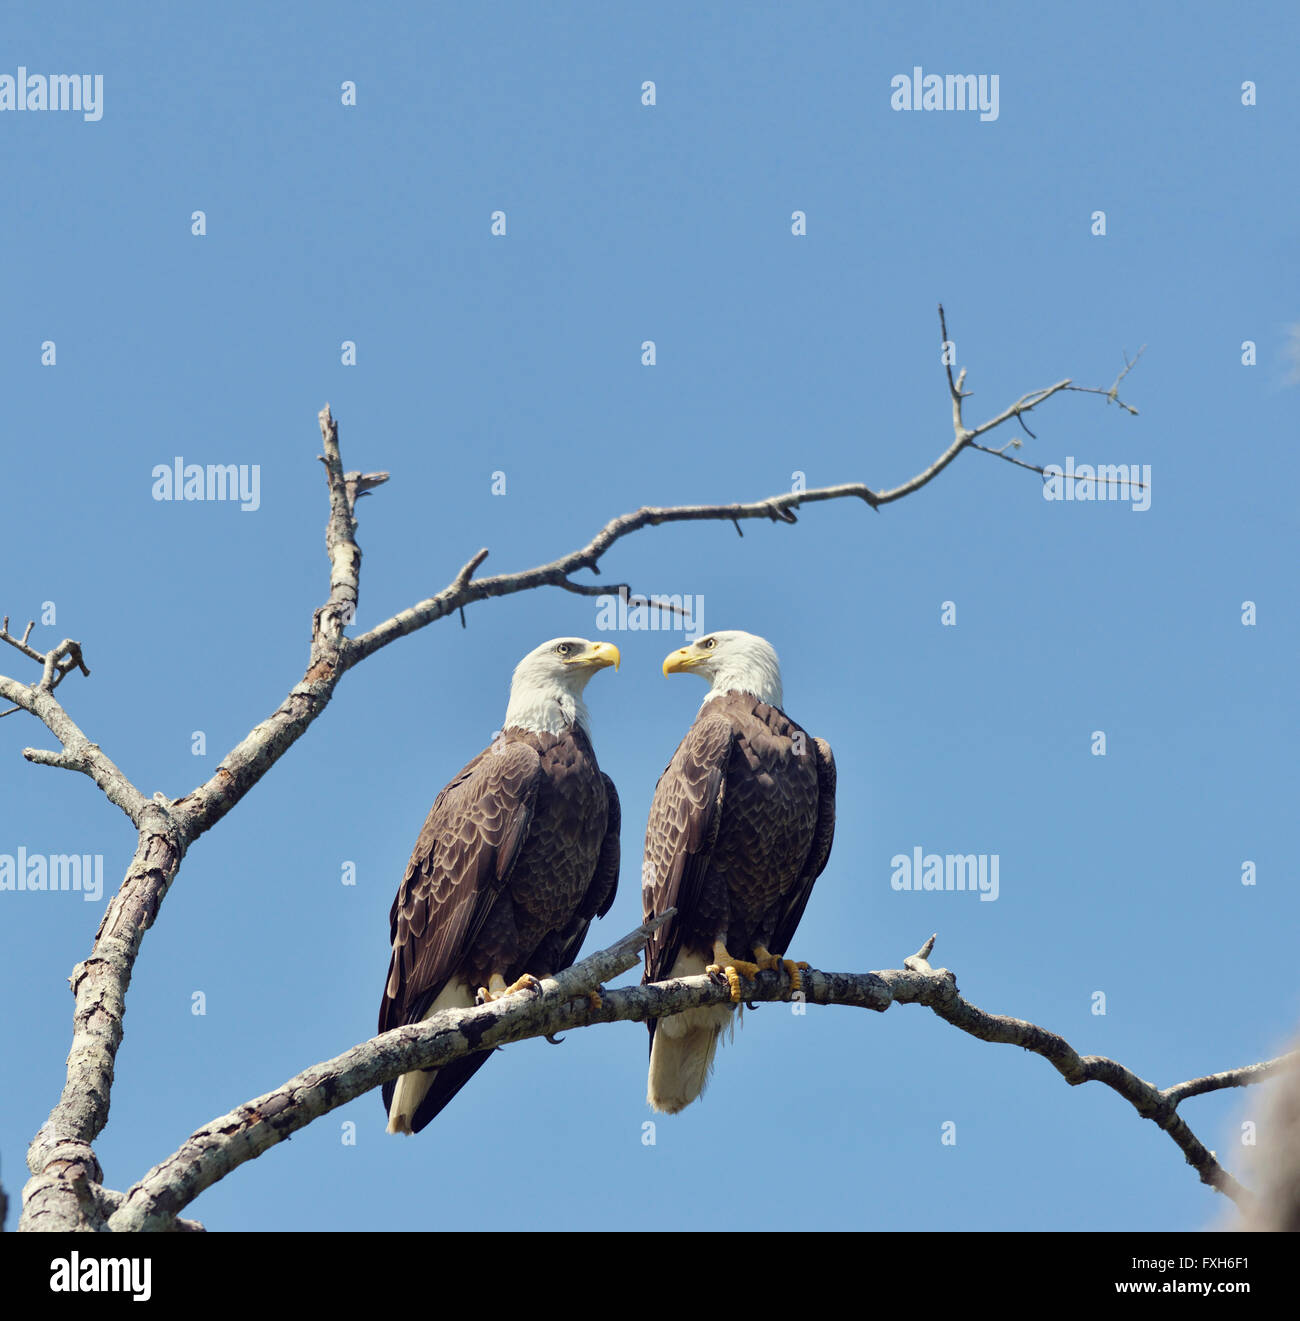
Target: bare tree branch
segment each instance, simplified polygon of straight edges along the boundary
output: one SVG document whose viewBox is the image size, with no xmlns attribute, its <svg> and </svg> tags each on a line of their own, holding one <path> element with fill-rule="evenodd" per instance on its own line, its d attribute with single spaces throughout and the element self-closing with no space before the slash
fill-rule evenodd
<svg viewBox="0 0 1300 1321">
<path fill-rule="evenodd" d="M 40 718 L 64 745 L 63 754 L 28 749 L 29 760 L 85 771 L 140 829 L 136 852 L 122 884 L 106 910 L 89 958 L 74 969 L 70 980 L 75 998 L 73 1039 L 62 1097 L 28 1149 L 28 1165 L 34 1175 L 24 1191 L 24 1227 L 71 1229 L 95 1225 L 99 1205 L 84 1192 L 103 1181 L 91 1144 L 107 1122 L 116 1054 L 122 1040 L 126 993 L 144 934 L 153 923 L 190 843 L 219 820 L 297 739 L 326 704 L 342 672 L 343 629 L 355 613 L 360 552 L 355 543 L 354 499 L 382 480 L 382 474 L 343 474 L 335 424 L 327 407 L 319 415 L 330 484 L 330 513 L 326 541 L 331 564 L 329 600 L 315 612 L 307 672 L 272 717 L 255 728 L 221 763 L 212 777 L 184 799 L 147 801 L 100 750 L 85 737 L 52 694 L 52 675 L 63 655 L 80 656 L 78 645 L 66 641 L 42 657 L 42 682 L 28 687 L 0 675 L 0 694 Z"/>
<path fill-rule="evenodd" d="M 1277 1080 L 1264 1096 L 1258 1121 L 1254 1125 L 1254 1145 L 1247 1148 L 1250 1174 L 1255 1185 L 1254 1205 L 1243 1209 L 1239 1227 L 1254 1232 L 1300 1232 L 1300 1048 L 1279 1060 L 1236 1072 L 1239 1077 L 1223 1085 L 1233 1086 L 1256 1080 L 1250 1075 L 1258 1069 Z M 1205 1083 L 1232 1077 L 1225 1073 L 1183 1084 L 1186 1089 L 1196 1089 Z"/>
<path fill-rule="evenodd" d="M 1002 411 L 969 430 L 961 419 L 965 368 L 955 382 L 947 368 L 953 407 L 954 440 L 929 466 L 895 488 L 878 491 L 858 482 L 779 494 L 747 503 L 644 507 L 610 520 L 587 544 L 536 568 L 462 582 L 459 578 L 439 594 L 415 604 L 350 641 L 345 664 L 348 669 L 386 645 L 471 602 L 552 585 L 589 594 L 615 593 L 616 588 L 575 584 L 570 576 L 585 568 L 597 573 L 599 561 L 618 541 L 646 527 L 678 522 L 731 521 L 740 532 L 740 520 L 760 519 L 786 523 L 797 523 L 796 510 L 803 505 L 848 498 L 859 499 L 874 509 L 897 501 L 927 486 L 968 447 L 994 453 L 975 441 L 1014 418 L 1023 422 L 1023 416 L 1062 391 L 1076 389 L 1110 396 L 1110 390 L 1074 386 L 1069 378 L 1025 394 Z M 1042 474 L 1044 469 L 1020 462 L 1022 466 Z"/>
<path fill-rule="evenodd" d="M 1072 390 L 1087 393 L 1104 394 L 1109 402 L 1115 403 L 1131 415 L 1138 416 L 1138 410 L 1118 398 L 1118 389 L 1120 384 L 1140 359 L 1145 351 L 1147 345 L 1143 345 L 1131 361 L 1125 354 L 1125 365 L 1109 388 L 1104 390 L 1098 387 L 1088 387 L 1070 386 Z"/>
<path fill-rule="evenodd" d="M 1300 1049 L 1266 1062 L 1204 1076 L 1178 1084 L 1165 1090 L 1163 1096 L 1176 1106 L 1186 1099 L 1228 1088 L 1242 1087 L 1260 1083 L 1300 1065 Z"/>
<path fill-rule="evenodd" d="M 92 779 L 110 801 L 122 810 L 137 827 L 149 802 L 96 744 L 90 741 L 53 694 L 54 678 L 47 684 L 45 678 L 55 668 L 48 659 L 68 645 L 66 640 L 48 654 L 40 656 L 44 669 L 42 680 L 32 685 L 26 685 L 0 674 L 0 696 L 43 722 L 64 747 L 61 753 L 29 748 L 23 749 L 23 756 L 31 762 L 79 771 Z"/>
<path fill-rule="evenodd" d="M 308 1069 L 271 1091 L 204 1125 L 131 1188 L 108 1222 L 113 1231 L 143 1231 L 169 1228 L 174 1216 L 210 1185 L 313 1121 L 394 1077 L 414 1069 L 441 1067 L 464 1056 L 510 1043 L 601 1023 L 665 1017 L 699 1006 L 730 1004 L 731 990 L 725 979 L 705 975 L 607 991 L 593 999 L 588 993 L 633 966 L 652 931 L 671 915 L 671 910 L 542 984 L 539 993 L 522 993 L 474 1009 L 442 1011 L 421 1023 L 395 1029 Z M 985 1012 L 960 996 L 952 971 L 932 968 L 926 959 L 935 942 L 933 936 L 904 969 L 854 974 L 804 970 L 801 991 L 793 992 L 787 979 L 775 972 L 742 979 L 745 999 L 756 1002 L 801 1000 L 809 1004 L 851 1006 L 883 1012 L 893 1004 L 924 1004 L 946 1021 L 981 1040 L 1020 1046 L 1045 1057 L 1072 1086 L 1095 1079 L 1109 1086 L 1170 1135 L 1204 1182 L 1245 1206 L 1250 1196 L 1202 1144 L 1177 1112 L 1178 1099 L 1227 1086 L 1256 1083 L 1285 1066 L 1288 1057 L 1161 1091 L 1113 1060 L 1097 1056 L 1080 1057 L 1062 1037 L 1023 1020 Z"/>
<path fill-rule="evenodd" d="M 80 644 L 68 639 L 47 653 L 41 653 L 27 643 L 35 624 L 35 620 L 29 620 L 21 638 L 15 638 L 8 632 L 9 618 L 4 616 L 0 628 L 0 640 L 14 647 L 27 657 L 40 663 L 44 669 L 40 687 L 47 692 L 52 692 L 68 673 L 78 669 L 85 677 L 90 674 L 81 654 Z M 16 704 L 0 714 L 0 718 L 17 712 L 26 708 Z"/>
</svg>

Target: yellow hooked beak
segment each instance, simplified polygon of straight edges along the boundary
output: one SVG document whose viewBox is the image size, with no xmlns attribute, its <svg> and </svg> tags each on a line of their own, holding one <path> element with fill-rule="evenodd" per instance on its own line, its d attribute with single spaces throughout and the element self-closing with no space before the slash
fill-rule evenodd
<svg viewBox="0 0 1300 1321">
<path fill-rule="evenodd" d="M 690 672 L 703 658 L 702 654 L 692 645 L 678 649 L 669 654 L 663 662 L 662 671 L 665 676 L 678 672 Z"/>
<path fill-rule="evenodd" d="M 618 671 L 621 660 L 619 649 L 611 643 L 603 642 L 591 643 L 589 650 L 567 662 L 571 664 L 578 664 L 595 670 L 612 666 Z"/>
</svg>

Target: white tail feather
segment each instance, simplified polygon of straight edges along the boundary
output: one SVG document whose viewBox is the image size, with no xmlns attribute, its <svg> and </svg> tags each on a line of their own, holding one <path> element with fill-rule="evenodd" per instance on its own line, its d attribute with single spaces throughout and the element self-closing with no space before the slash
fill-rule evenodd
<svg viewBox="0 0 1300 1321">
<path fill-rule="evenodd" d="M 652 1045 L 647 1090 L 647 1103 L 655 1110 L 668 1113 L 677 1113 L 701 1095 L 708 1081 L 722 1027 L 707 1026 L 691 1029 L 679 1036 L 670 1037 L 658 1028 Z"/>
<path fill-rule="evenodd" d="M 401 1075 L 397 1080 L 389 1111 L 388 1134 L 412 1133 L 411 1121 L 437 1076 L 437 1070 L 427 1071 L 421 1070 Z M 474 994 L 466 982 L 452 981 L 445 987 L 420 1021 L 426 1020 L 440 1010 L 451 1008 L 471 1008 L 475 1002 Z"/>
<path fill-rule="evenodd" d="M 725 1027 L 735 1025 L 735 1011 L 729 1006 L 708 1006 L 659 1020 L 652 1043 L 647 1090 L 647 1103 L 656 1110 L 676 1114 L 701 1095 L 711 1072 L 720 1035 Z M 673 978 L 695 976 L 704 972 L 709 960 L 699 955 L 682 952 L 678 956 L 669 975 Z"/>
</svg>

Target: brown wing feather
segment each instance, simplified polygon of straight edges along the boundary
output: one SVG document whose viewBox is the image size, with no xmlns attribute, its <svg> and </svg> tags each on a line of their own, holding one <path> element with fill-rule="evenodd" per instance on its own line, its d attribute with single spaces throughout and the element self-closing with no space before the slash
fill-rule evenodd
<svg viewBox="0 0 1300 1321">
<path fill-rule="evenodd" d="M 379 1032 L 420 1020 L 471 946 L 497 896 L 508 882 L 531 821 L 541 775 L 537 751 L 522 742 L 485 750 L 439 793 L 421 831 L 390 912 L 390 932 L 393 948 L 388 979 L 379 1017 Z"/>
<path fill-rule="evenodd" d="M 830 746 L 825 740 L 817 738 L 812 741 L 817 759 L 818 783 L 818 815 L 812 842 L 799 884 L 787 899 L 787 905 L 778 922 L 773 941 L 773 951 L 783 955 L 789 948 L 810 896 L 815 882 L 827 865 L 834 837 L 835 815 L 836 769 Z"/>
<path fill-rule="evenodd" d="M 647 825 L 643 871 L 643 910 L 646 918 L 675 906 L 679 914 L 656 931 L 647 947 L 643 983 L 667 978 L 680 950 L 684 925 L 699 896 L 700 888 L 719 829 L 726 776 L 734 735 L 733 725 L 723 716 L 704 715 L 691 726 L 658 782 Z M 654 1019 L 647 1022 L 653 1038 Z"/>
<path fill-rule="evenodd" d="M 593 918 L 608 911 L 616 893 L 619 865 L 620 804 L 612 781 L 600 772 L 588 738 L 578 729 L 559 737 L 509 729 L 502 744 L 476 757 L 438 796 L 422 831 L 389 918 L 394 950 L 380 1018 L 380 1030 L 421 1019 L 452 976 L 477 984 L 493 970 L 511 979 L 524 970 L 545 976 L 573 963 Z M 455 1096 L 489 1057 L 479 1053 L 438 1069 L 411 1119 L 411 1132 L 420 1132 Z M 394 1082 L 383 1088 L 385 1109 L 391 1109 Z"/>
<path fill-rule="evenodd" d="M 620 871 L 621 853 L 620 841 L 621 827 L 621 804 L 615 787 L 610 777 L 602 772 L 608 802 L 605 833 L 597 867 L 583 904 L 584 915 L 603 918 L 611 908 L 615 898 Z"/>
<path fill-rule="evenodd" d="M 592 920 L 596 917 L 604 917 L 614 902 L 620 870 L 621 805 L 613 781 L 602 772 L 608 803 L 604 836 L 596 867 L 579 909 L 566 934 L 566 941 L 560 955 L 559 968 L 569 967 L 578 957 Z"/>
</svg>

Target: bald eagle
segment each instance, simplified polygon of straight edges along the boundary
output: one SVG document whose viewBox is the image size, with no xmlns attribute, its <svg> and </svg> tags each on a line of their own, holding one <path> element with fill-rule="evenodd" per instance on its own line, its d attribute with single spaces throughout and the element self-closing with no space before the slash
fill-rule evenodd
<svg viewBox="0 0 1300 1321">
<path fill-rule="evenodd" d="M 798 966 L 783 959 L 818 877 L 827 864 L 834 833 L 835 764 L 828 743 L 811 737 L 784 712 L 778 656 L 767 640 L 743 631 L 720 631 L 671 653 L 663 663 L 664 675 L 681 672 L 701 674 L 712 685 L 700 711 L 657 784 L 647 827 L 643 868 L 643 906 L 646 917 L 675 906 L 677 914 L 657 930 L 647 948 L 643 983 L 713 971 L 726 973 L 734 1002 L 741 1000 L 739 974 L 783 967 L 798 988 Z M 675 1114 L 702 1094 L 721 1032 L 732 1020 L 735 1005 L 706 1007 L 649 1022 L 650 1054 L 647 1101 L 656 1110 Z"/>
<path fill-rule="evenodd" d="M 582 690 L 599 669 L 620 664 L 619 650 L 610 643 L 562 637 L 544 643 L 524 657 L 514 672 L 502 734 L 449 782 L 436 797 L 414 848 L 390 912 L 391 959 L 379 1015 L 378 1032 L 421 1021 L 437 1011 L 488 1000 L 519 990 L 574 963 L 593 916 L 604 916 L 613 902 L 618 878 L 620 807 L 615 786 L 598 767 Z M 477 1053 L 439 1069 L 411 1072 L 382 1086 L 389 1133 L 415 1133 L 426 1127 L 487 1060 L 488 1053 Z"/>
</svg>

